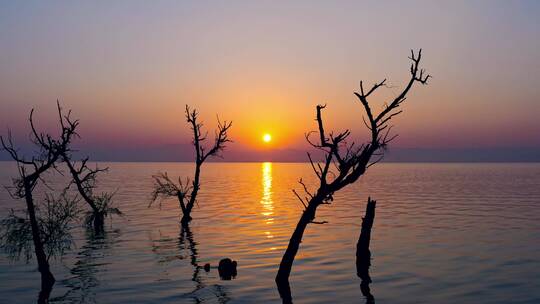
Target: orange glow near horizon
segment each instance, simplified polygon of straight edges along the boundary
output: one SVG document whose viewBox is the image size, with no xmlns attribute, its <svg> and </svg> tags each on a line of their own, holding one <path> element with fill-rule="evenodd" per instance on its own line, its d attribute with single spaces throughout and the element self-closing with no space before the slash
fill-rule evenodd
<svg viewBox="0 0 540 304">
<path fill-rule="evenodd" d="M 337 4 L 331 1 L 303 4 L 285 5 L 273 2 L 239 2 L 223 4 L 218 19 L 215 15 L 215 4 L 199 1 L 188 4 L 179 1 L 169 5 L 154 5 L 150 2 L 83 5 L 47 4 L 40 8 L 39 21 L 32 5 L 1 5 L 0 95 L 0 123 L 12 129 L 16 142 L 27 140 L 29 109 L 36 108 L 36 122 L 44 132 L 57 132 L 56 99 L 80 121 L 80 147 L 94 159 L 131 161 L 136 160 L 177 160 L 173 145 L 190 145 L 192 133 L 184 118 L 185 103 L 198 110 L 210 145 L 217 118 L 234 122 L 230 132 L 231 143 L 223 155 L 225 159 L 291 160 L 306 161 L 302 152 L 310 148 L 303 135 L 317 130 L 315 105 L 328 104 L 323 115 L 326 132 L 351 130 L 350 142 L 369 142 L 369 131 L 362 122 L 363 107 L 353 92 L 359 90 L 359 80 L 368 85 L 386 78 L 390 86 L 381 88 L 370 97 L 373 112 L 380 113 L 409 82 L 410 48 L 424 48 L 422 67 L 435 78 L 427 86 L 415 85 L 408 96 L 403 113 L 391 121 L 397 126 L 391 133 L 400 135 L 390 148 L 444 149 L 449 156 L 457 149 L 540 148 L 540 132 L 538 92 L 540 41 L 534 38 L 540 33 L 537 18 L 540 7 L 532 3 L 517 5 L 503 2 L 487 6 L 450 2 L 441 10 L 440 5 L 400 6 L 374 2 L 365 10 L 366 4 L 356 1 Z M 365 31 L 363 39 L 348 39 L 374 23 L 380 24 L 376 31 Z M 417 40 L 410 42 L 385 37 L 405 37 L 419 29 Z M 427 15 L 433 22 L 426 28 L 423 20 Z M 501 12 L 512 11 L 504 16 L 509 22 L 501 22 Z M 263 140 L 264 133 L 272 136 L 270 141 Z M 469 159 L 468 153 L 463 152 L 462 159 Z M 388 18 L 393 22 L 381 22 L 381 18 Z M 500 70 L 505 70 L 505 77 L 500 77 Z M 362 40 L 371 41 L 366 47 Z"/>
</svg>

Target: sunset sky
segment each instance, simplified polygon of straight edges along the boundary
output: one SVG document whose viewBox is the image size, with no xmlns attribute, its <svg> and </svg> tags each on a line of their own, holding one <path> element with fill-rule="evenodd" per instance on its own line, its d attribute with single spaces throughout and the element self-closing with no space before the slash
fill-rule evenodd
<svg viewBox="0 0 540 304">
<path fill-rule="evenodd" d="M 330 130 L 352 129 L 354 139 L 366 134 L 361 118 L 364 111 L 353 95 L 361 79 L 370 84 L 387 78 L 391 86 L 378 94 L 373 106 L 378 109 L 409 80 L 409 49 L 423 48 L 423 65 L 433 76 L 429 86 L 415 86 L 404 105 L 404 112 L 395 123 L 400 137 L 392 144 L 396 149 L 414 153 L 415 149 L 466 158 L 469 150 L 515 159 L 517 150 L 533 157 L 540 149 L 540 1 L 413 1 L 297 1 L 293 3 L 277 1 L 149 1 L 85 2 L 3 1 L 0 5 L 0 128 L 3 135 L 10 126 L 20 146 L 25 146 L 28 132 L 26 116 L 33 106 L 36 110 L 36 119 L 44 130 L 53 130 L 56 123 L 54 113 L 57 98 L 81 120 L 79 147 L 99 160 L 165 160 L 188 159 L 190 135 L 184 116 L 185 103 L 197 108 L 212 135 L 217 113 L 221 119 L 234 120 L 231 135 L 234 141 L 225 153 L 225 160 L 305 160 L 302 153 L 306 148 L 304 132 L 315 129 L 315 104 L 328 103 L 324 117 Z M 263 141 L 263 134 L 271 134 L 271 141 Z"/>
</svg>

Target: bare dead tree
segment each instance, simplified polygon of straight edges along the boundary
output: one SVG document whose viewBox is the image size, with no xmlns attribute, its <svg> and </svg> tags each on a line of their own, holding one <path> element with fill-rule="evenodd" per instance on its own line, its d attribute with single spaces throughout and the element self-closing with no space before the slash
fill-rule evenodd
<svg viewBox="0 0 540 304">
<path fill-rule="evenodd" d="M 29 120 L 31 131 L 30 140 L 37 147 L 37 151 L 35 155 L 28 159 L 21 155 L 15 146 L 10 131 L 6 139 L 0 136 L 0 141 L 2 145 L 2 149 L 6 151 L 17 164 L 19 176 L 12 180 L 13 186 L 8 188 L 11 196 L 17 199 L 25 199 L 28 216 L 30 223 L 33 243 L 39 270 L 41 274 L 42 290 L 42 294 L 48 294 L 50 291 L 55 280 L 50 270 L 47 255 L 44 248 L 44 242 L 45 232 L 40 229 L 40 223 L 36 214 L 36 207 L 33 195 L 33 191 L 40 181 L 44 183 L 42 176 L 45 172 L 51 169 L 57 170 L 57 163 L 60 159 L 61 155 L 70 151 L 70 145 L 73 138 L 77 136 L 76 129 L 79 123 L 78 120 L 72 120 L 70 116 L 70 110 L 67 115 L 64 115 L 60 106 L 59 102 L 57 102 L 57 109 L 59 117 L 60 127 L 60 135 L 55 137 L 47 133 L 38 132 L 34 124 L 33 117 L 33 108 L 30 113 Z"/>
<path fill-rule="evenodd" d="M 109 214 L 124 215 L 118 208 L 112 206 L 112 201 L 113 193 L 104 192 L 100 194 L 95 194 L 97 175 L 102 172 L 106 172 L 108 168 L 97 168 L 97 164 L 94 170 L 87 165 L 89 158 L 87 157 L 81 160 L 78 166 L 76 162 L 72 160 L 72 155 L 68 153 L 62 153 L 62 159 L 67 166 L 72 177 L 71 183 L 75 185 L 79 193 L 85 202 L 93 209 L 87 213 L 86 219 L 86 223 L 88 226 L 92 225 L 95 231 L 103 231 L 104 220 Z"/>
<path fill-rule="evenodd" d="M 178 199 L 183 215 L 181 222 L 186 225 L 191 219 L 191 212 L 196 202 L 198 192 L 200 188 L 200 177 L 202 164 L 210 157 L 219 156 L 226 146 L 226 143 L 231 142 L 228 136 L 228 132 L 233 123 L 230 121 L 221 122 L 218 117 L 217 129 L 215 132 L 214 144 L 208 149 L 203 144 L 207 138 L 208 132 L 202 133 L 202 123 L 198 122 L 198 113 L 195 109 L 191 110 L 186 104 L 185 115 L 187 120 L 193 133 L 193 138 L 192 143 L 195 149 L 195 169 L 194 176 L 192 181 L 187 177 L 184 182 L 179 176 L 177 184 L 171 180 L 166 173 L 159 173 L 153 176 L 154 180 L 154 187 L 150 204 L 161 198 L 174 197 Z"/>
<path fill-rule="evenodd" d="M 313 223 L 317 224 L 326 223 L 322 221 L 315 221 L 317 207 L 323 204 L 330 204 L 333 200 L 334 193 L 358 180 L 368 168 L 381 160 L 388 145 L 396 136 L 390 133 L 392 127 L 389 123 L 394 117 L 402 112 L 399 108 L 406 98 L 407 94 L 416 82 L 426 85 L 431 76 L 426 74 L 424 70 L 419 67 L 422 53 L 421 48 L 416 55 L 412 50 L 409 58 L 412 62 L 410 69 L 411 78 L 401 93 L 387 104 L 378 114 L 373 112 L 368 99 L 375 91 L 386 84 L 386 79 L 366 90 L 361 80 L 360 85 L 360 92 L 354 93 L 364 108 L 367 118 L 363 120 L 372 135 L 367 143 L 358 146 L 353 142 L 348 145 L 347 140 L 350 134 L 349 129 L 337 134 L 331 133 L 327 134 L 324 128 L 322 116 L 322 110 L 327 106 L 323 105 L 316 105 L 316 119 L 318 126 L 318 132 L 312 132 L 306 134 L 306 140 L 315 148 L 324 152 L 324 159 L 322 163 L 314 161 L 312 157 L 308 152 L 310 164 L 319 181 L 317 191 L 310 191 L 302 180 L 299 180 L 305 195 L 300 195 L 297 191 L 292 190 L 305 208 L 291 237 L 287 248 L 282 258 L 276 278 L 279 290 L 288 290 L 288 280 L 294 260 L 299 248 L 305 230 L 308 224 Z M 290 301 L 290 295 L 282 294 L 284 302 Z M 317 133 L 317 141 L 313 141 L 310 136 Z"/>
</svg>

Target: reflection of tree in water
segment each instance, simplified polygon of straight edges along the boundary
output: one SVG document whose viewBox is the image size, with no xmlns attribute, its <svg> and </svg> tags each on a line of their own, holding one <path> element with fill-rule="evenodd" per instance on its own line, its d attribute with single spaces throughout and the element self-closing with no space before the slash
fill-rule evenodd
<svg viewBox="0 0 540 304">
<path fill-rule="evenodd" d="M 71 289 L 62 296 L 50 299 L 50 303 L 98 303 L 95 298 L 95 290 L 100 284 L 99 280 L 96 276 L 100 271 L 101 266 L 106 264 L 99 261 L 105 257 L 105 253 L 112 247 L 119 235 L 119 231 L 115 230 L 110 232 L 103 230 L 97 232 L 90 228 L 86 230 L 86 242 L 81 248 L 77 255 L 77 260 L 70 272 L 72 276 L 67 279 L 62 281 L 62 284 Z"/>
<path fill-rule="evenodd" d="M 192 280 L 195 284 L 194 289 L 190 292 L 183 294 L 182 297 L 193 299 L 194 303 L 203 303 L 207 301 L 207 294 L 202 293 L 201 290 L 209 291 L 211 295 L 217 299 L 218 303 L 224 304 L 230 300 L 224 287 L 217 284 L 207 285 L 201 276 L 201 272 L 204 271 L 202 266 L 198 264 L 198 252 L 197 247 L 198 243 L 194 239 L 193 234 L 188 225 L 183 225 L 181 224 L 179 237 L 177 242 L 173 243 L 173 239 L 161 236 L 158 240 L 152 240 L 153 244 L 152 249 L 154 253 L 160 256 L 158 263 L 168 263 L 175 260 L 180 260 L 189 259 L 190 263 L 193 268 Z M 187 252 L 187 256 L 184 252 Z"/>
<path fill-rule="evenodd" d="M 190 264 L 193 266 L 194 270 L 192 277 L 192 281 L 196 282 L 196 290 L 194 291 L 204 288 L 205 286 L 200 277 L 200 272 L 202 267 L 198 265 L 197 258 L 198 254 L 196 246 L 197 244 L 193 238 L 193 234 L 190 229 L 188 225 L 181 225 L 180 236 L 178 243 L 179 248 L 188 249 L 189 251 Z"/>
</svg>

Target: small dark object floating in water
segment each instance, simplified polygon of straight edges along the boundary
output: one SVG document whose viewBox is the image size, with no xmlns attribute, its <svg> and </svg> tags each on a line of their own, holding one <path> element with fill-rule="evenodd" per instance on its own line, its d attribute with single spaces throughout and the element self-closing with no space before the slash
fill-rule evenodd
<svg viewBox="0 0 540 304">
<path fill-rule="evenodd" d="M 207 272 L 211 271 L 210 270 L 210 265 L 211 264 L 207 263 L 203 266 L 203 269 Z"/>
<path fill-rule="evenodd" d="M 235 278 L 237 274 L 237 262 L 232 260 L 228 258 L 223 258 L 225 259 L 220 260 L 218 268 L 219 276 L 220 274 L 221 279 L 226 280 L 231 280 L 231 278 Z"/>
</svg>

